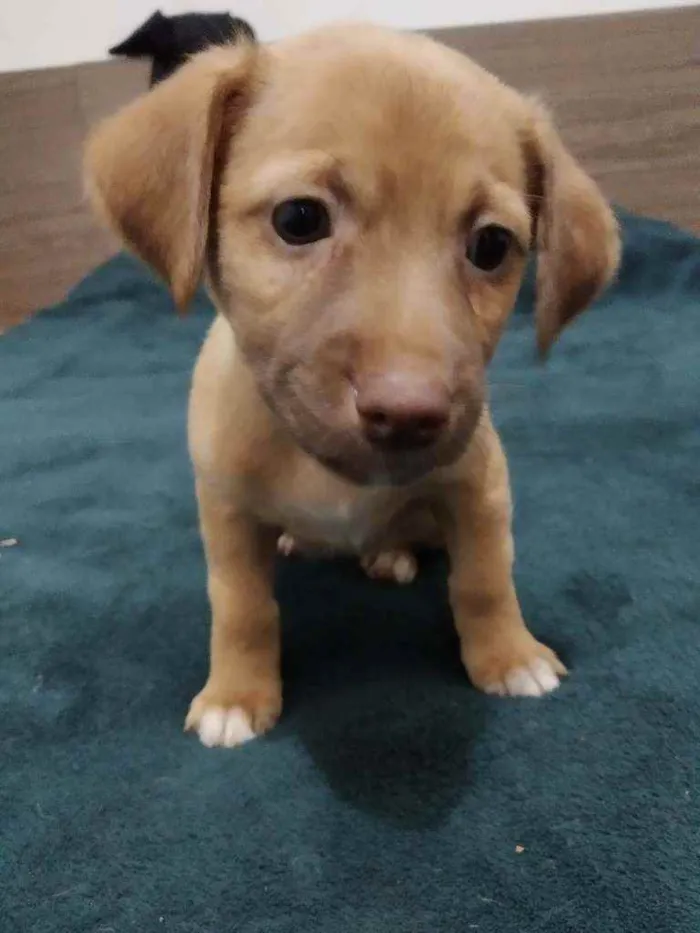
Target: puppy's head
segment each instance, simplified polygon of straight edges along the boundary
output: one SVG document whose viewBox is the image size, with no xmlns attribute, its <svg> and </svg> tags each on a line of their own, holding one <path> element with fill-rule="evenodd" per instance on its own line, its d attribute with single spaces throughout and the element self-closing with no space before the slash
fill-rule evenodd
<svg viewBox="0 0 700 933">
<path fill-rule="evenodd" d="M 326 30 L 266 47 L 221 48 L 201 54 L 170 79 L 99 127 L 88 146 L 87 169 L 95 202 L 126 243 L 165 277 L 179 306 L 186 306 L 203 273 L 256 379 L 262 396 L 301 446 L 336 471 L 358 482 L 406 482 L 460 457 L 483 409 L 485 368 L 513 304 L 529 250 L 538 250 L 537 334 L 541 352 L 546 352 L 563 327 L 599 293 L 616 269 L 619 248 L 615 219 L 597 188 L 566 151 L 543 111 L 465 58 L 425 38 L 357 25 Z"/>
</svg>

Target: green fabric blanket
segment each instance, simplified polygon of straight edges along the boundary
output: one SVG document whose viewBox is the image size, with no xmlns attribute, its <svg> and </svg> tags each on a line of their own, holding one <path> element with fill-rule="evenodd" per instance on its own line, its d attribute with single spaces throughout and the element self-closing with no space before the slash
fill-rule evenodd
<svg viewBox="0 0 700 933">
<path fill-rule="evenodd" d="M 558 649 L 572 674 L 556 695 L 541 701 L 492 699 L 475 692 L 461 669 L 445 597 L 443 560 L 428 557 L 418 581 L 406 590 L 369 582 L 352 562 L 285 562 L 278 575 L 284 622 L 285 714 L 274 733 L 235 751 L 207 750 L 181 731 L 187 704 L 205 679 L 208 623 L 204 568 L 185 444 L 185 409 L 190 371 L 212 310 L 202 295 L 192 316 L 178 320 L 164 291 L 136 261 L 120 255 L 89 276 L 64 303 L 0 339 L 0 538 L 18 539 L 0 548 L 0 928 L 8 933 L 385 933 L 541 933 L 697 933 L 700 929 L 700 473 L 700 243 L 666 225 L 625 216 L 625 262 L 617 287 L 563 337 L 545 368 L 536 364 L 528 287 L 493 367 L 493 407 L 511 462 L 516 504 L 517 580 L 525 614 L 535 633 Z"/>
</svg>

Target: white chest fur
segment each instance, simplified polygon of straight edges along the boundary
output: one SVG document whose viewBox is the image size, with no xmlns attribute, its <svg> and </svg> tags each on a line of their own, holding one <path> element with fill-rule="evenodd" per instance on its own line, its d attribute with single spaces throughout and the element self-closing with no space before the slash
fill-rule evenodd
<svg viewBox="0 0 700 933">
<path fill-rule="evenodd" d="M 298 458 L 282 481 L 276 482 L 256 498 L 260 517 L 275 524 L 299 542 L 340 551 L 363 552 L 382 538 L 393 517 L 405 501 L 404 496 L 395 489 L 357 487 L 335 476 L 304 456 Z"/>
<path fill-rule="evenodd" d="M 367 548 L 381 530 L 370 509 L 362 502 L 323 503 L 311 502 L 303 505 L 291 504 L 281 510 L 282 525 L 286 532 L 299 541 L 341 551 L 359 552 Z"/>
</svg>

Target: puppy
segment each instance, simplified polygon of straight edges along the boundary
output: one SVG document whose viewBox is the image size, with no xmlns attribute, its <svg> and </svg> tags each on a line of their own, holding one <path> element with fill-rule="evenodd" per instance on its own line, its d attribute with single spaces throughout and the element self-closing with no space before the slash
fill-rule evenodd
<svg viewBox="0 0 700 933">
<path fill-rule="evenodd" d="M 206 51 L 97 129 L 86 150 L 89 187 L 98 209 L 130 248 L 165 278 L 179 307 L 185 308 L 204 275 L 218 312 L 195 368 L 188 424 L 212 610 L 210 677 L 190 708 L 186 723 L 209 746 L 238 744 L 270 729 L 282 711 L 279 611 L 272 592 L 276 541 L 357 553 L 370 573 L 408 579 L 415 570 L 410 548 L 425 543 L 443 545 L 450 558 L 449 593 L 464 664 L 473 684 L 490 694 L 539 696 L 556 688 L 565 669 L 553 651 L 533 638 L 523 621 L 512 579 L 511 505 L 506 460 L 488 414 L 485 371 L 515 299 L 529 251 L 538 252 L 536 335 L 541 353 L 609 281 L 618 263 L 619 244 L 615 218 L 598 189 L 565 149 L 543 110 L 461 55 L 426 38 L 354 23 L 325 29 L 267 46 L 239 45 Z"/>
</svg>

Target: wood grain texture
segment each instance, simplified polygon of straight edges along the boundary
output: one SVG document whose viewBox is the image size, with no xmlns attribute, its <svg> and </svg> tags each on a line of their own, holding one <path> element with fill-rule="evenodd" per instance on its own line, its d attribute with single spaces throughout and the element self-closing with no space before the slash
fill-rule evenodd
<svg viewBox="0 0 700 933">
<path fill-rule="evenodd" d="M 550 106 L 567 143 L 598 181 L 611 199 L 633 211 L 663 218 L 700 233 L 700 6 L 658 12 L 447 30 L 432 34 L 464 52 L 511 84 L 537 96 Z"/>
<path fill-rule="evenodd" d="M 614 201 L 634 211 L 670 220 L 700 233 L 700 6 L 628 15 L 440 30 L 432 35 L 470 55 L 511 84 L 541 97 L 553 109 L 566 141 Z M 33 311 L 60 300 L 68 289 L 116 248 L 113 240 L 96 225 L 85 202 L 80 169 L 82 144 L 88 127 L 147 87 L 148 66 L 131 62 L 107 62 L 33 72 L 0 74 L 0 330 Z"/>
<path fill-rule="evenodd" d="M 148 69 L 138 64 L 111 62 L 32 72 L 0 75 L 0 329 L 4 329 L 36 309 L 57 302 L 84 275 L 115 250 L 115 242 L 94 221 L 84 197 L 81 169 L 83 141 L 90 125 L 146 88 Z"/>
</svg>

